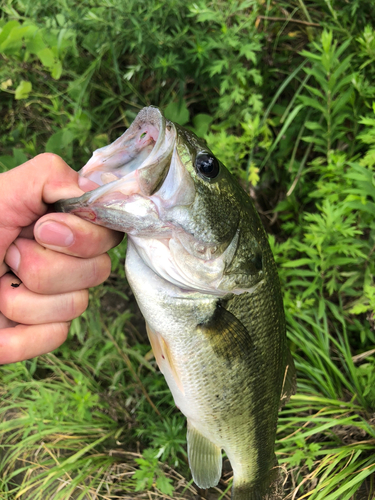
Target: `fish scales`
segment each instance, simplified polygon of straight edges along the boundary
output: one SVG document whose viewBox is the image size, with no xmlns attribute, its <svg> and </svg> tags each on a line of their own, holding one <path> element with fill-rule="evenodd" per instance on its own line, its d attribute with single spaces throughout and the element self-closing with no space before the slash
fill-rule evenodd
<svg viewBox="0 0 375 500">
<path fill-rule="evenodd" d="M 221 450 L 225 451 L 232 465 L 234 477 L 232 495 L 233 500 L 272 500 L 280 498 L 274 447 L 279 406 L 288 399 L 295 389 L 295 371 L 286 342 L 284 313 L 277 271 L 264 229 L 249 197 L 207 147 L 206 143 L 181 127 L 165 120 L 157 108 L 149 107 L 141 111 L 127 132 L 112 144 L 95 152 L 80 174 L 91 180 L 95 189 L 79 198 L 60 202 L 57 208 L 129 234 L 125 273 L 146 321 L 149 338 L 158 364 L 166 379 L 176 404 L 187 418 L 188 457 L 194 480 L 202 488 L 213 486 L 220 480 L 222 464 Z"/>
</svg>

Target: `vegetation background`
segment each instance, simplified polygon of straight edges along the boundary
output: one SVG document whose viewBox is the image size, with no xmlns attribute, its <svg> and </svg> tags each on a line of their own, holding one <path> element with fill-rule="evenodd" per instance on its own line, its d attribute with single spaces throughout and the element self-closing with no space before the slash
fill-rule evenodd
<svg viewBox="0 0 375 500">
<path fill-rule="evenodd" d="M 279 416 L 277 455 L 285 476 L 286 499 L 337 500 L 369 500 L 375 498 L 375 287 L 374 278 L 375 222 L 375 0 L 2 0 L 0 7 L 0 173 L 46 150 L 58 154 L 78 170 L 96 149 L 109 143 L 123 132 L 143 105 L 159 105 L 167 116 L 203 136 L 252 197 L 268 231 L 282 282 L 290 343 L 298 371 L 298 392 Z M 113 271 L 107 283 L 91 291 L 91 308 L 73 323 L 68 342 L 52 354 L 0 368 L 0 498 L 37 500 L 157 498 L 229 498 L 231 472 L 226 461 L 220 486 L 205 493 L 193 486 L 186 459 L 184 419 L 175 407 L 162 375 L 157 370 L 134 299 L 124 277 L 123 264 L 126 242 L 112 251 Z"/>
</svg>

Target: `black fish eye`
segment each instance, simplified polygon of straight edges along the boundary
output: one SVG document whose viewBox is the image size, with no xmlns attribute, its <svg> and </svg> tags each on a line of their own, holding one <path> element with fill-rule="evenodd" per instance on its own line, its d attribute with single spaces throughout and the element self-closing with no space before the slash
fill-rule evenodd
<svg viewBox="0 0 375 500">
<path fill-rule="evenodd" d="M 195 164 L 196 170 L 205 177 L 212 179 L 216 177 L 219 173 L 219 169 L 220 169 L 218 161 L 215 157 L 210 154 L 206 152 L 201 152 L 196 155 Z"/>
</svg>

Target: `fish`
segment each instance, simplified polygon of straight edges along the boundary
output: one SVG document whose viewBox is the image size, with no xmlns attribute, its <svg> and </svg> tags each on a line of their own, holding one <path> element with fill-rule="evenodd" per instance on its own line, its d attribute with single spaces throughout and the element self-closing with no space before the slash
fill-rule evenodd
<svg viewBox="0 0 375 500">
<path fill-rule="evenodd" d="M 264 500 L 280 498 L 280 475 L 274 450 L 279 409 L 295 391 L 296 383 L 295 369 L 287 341 L 282 295 L 276 266 L 264 228 L 250 197 L 204 142 L 192 132 L 165 118 L 158 108 L 151 106 L 141 110 L 125 133 L 111 144 L 96 151 L 79 173 L 91 182 L 94 189 L 77 198 L 59 201 L 54 210 L 72 213 L 86 220 L 127 234 L 126 275 L 145 320 L 148 335 L 156 361 L 171 391 L 176 405 L 186 417 L 188 459 L 194 482 L 202 489 L 216 486 L 222 475 L 222 449 L 226 453 L 233 470 L 232 500 Z"/>
</svg>

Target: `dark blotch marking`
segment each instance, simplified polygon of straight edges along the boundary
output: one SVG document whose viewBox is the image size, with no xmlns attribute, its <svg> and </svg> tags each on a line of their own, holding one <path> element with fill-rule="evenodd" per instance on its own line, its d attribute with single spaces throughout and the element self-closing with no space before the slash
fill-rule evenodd
<svg viewBox="0 0 375 500">
<path fill-rule="evenodd" d="M 11 286 L 14 288 L 18 288 L 20 285 L 20 283 L 11 283 Z"/>
<path fill-rule="evenodd" d="M 263 266 L 263 264 L 262 253 L 257 253 L 253 258 L 251 261 L 254 265 L 255 267 L 258 271 L 262 270 Z"/>
</svg>

